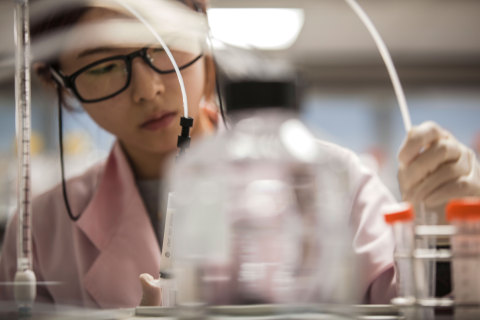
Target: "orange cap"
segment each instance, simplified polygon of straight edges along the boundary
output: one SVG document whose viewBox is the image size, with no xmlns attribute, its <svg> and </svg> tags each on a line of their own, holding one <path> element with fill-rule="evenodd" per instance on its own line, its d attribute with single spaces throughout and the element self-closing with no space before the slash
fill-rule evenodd
<svg viewBox="0 0 480 320">
<path fill-rule="evenodd" d="M 448 221 L 457 220 L 480 220 L 480 198 L 465 198 L 461 199 L 457 199 L 451 200 L 448 204 L 446 208 L 446 217 Z"/>
<path fill-rule="evenodd" d="M 414 218 L 414 214 L 413 209 L 411 204 L 407 202 L 403 202 L 398 204 L 393 208 L 383 215 L 387 224 L 392 224 L 396 222 L 403 222 L 412 221 Z"/>
</svg>

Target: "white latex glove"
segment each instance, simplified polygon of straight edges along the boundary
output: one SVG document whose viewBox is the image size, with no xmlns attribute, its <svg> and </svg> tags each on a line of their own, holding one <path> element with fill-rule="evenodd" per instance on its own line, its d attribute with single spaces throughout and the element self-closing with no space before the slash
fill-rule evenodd
<svg viewBox="0 0 480 320">
<path fill-rule="evenodd" d="M 161 291 L 160 287 L 156 284 L 156 280 L 150 274 L 144 273 L 140 275 L 140 280 L 142 288 L 143 293 L 141 303 L 140 301 L 140 306 L 161 306 Z"/>
<path fill-rule="evenodd" d="M 423 201 L 426 206 L 430 208 L 445 205 L 450 199 L 471 196 L 480 196 L 480 171 L 478 162 L 473 151 L 457 141 L 450 133 L 433 122 L 425 122 L 409 131 L 399 153 L 399 169 L 398 176 L 400 187 L 404 200 L 416 203 Z"/>
</svg>

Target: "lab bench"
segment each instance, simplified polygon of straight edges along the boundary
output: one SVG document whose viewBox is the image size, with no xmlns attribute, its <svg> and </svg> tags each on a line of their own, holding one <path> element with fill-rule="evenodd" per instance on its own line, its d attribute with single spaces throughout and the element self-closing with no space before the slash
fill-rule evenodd
<svg viewBox="0 0 480 320">
<path fill-rule="evenodd" d="M 114 309 L 98 310 L 81 308 L 69 306 L 56 306 L 40 304 L 36 304 L 30 316 L 20 317 L 14 305 L 0 302 L 0 319 L 60 320 L 95 319 L 99 320 L 116 319 L 120 320 L 179 319 L 191 320 L 196 319 L 228 320 L 288 320 L 292 319 L 299 320 L 335 320 L 339 319 L 386 320 L 415 319 L 402 313 L 397 306 L 389 305 L 357 305 L 340 307 L 325 305 L 302 308 L 294 308 L 287 306 L 259 305 L 227 306 L 218 306 L 206 308 L 201 316 L 192 316 L 176 317 L 178 309 L 154 307 L 142 307 L 122 309 Z M 440 320 L 453 319 L 453 313 L 451 308 L 438 309 L 433 319 Z"/>
</svg>

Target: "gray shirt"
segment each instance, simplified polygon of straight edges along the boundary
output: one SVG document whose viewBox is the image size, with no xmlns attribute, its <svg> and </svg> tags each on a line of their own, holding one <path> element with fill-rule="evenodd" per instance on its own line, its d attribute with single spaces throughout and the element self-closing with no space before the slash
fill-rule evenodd
<svg viewBox="0 0 480 320">
<path fill-rule="evenodd" d="M 137 187 L 140 194 L 142 198 L 153 228 L 155 232 L 160 248 L 162 248 L 163 238 L 163 226 L 164 214 L 165 210 L 162 210 L 163 206 L 161 204 L 161 180 L 136 180 Z"/>
</svg>

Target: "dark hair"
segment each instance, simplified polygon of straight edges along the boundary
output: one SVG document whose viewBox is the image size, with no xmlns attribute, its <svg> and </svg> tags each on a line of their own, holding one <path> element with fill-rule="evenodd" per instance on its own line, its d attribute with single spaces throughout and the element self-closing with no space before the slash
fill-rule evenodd
<svg viewBox="0 0 480 320">
<path fill-rule="evenodd" d="M 42 37 L 59 30 L 70 27 L 77 23 L 80 19 L 91 7 L 73 0 L 70 4 L 66 4 L 49 14 L 36 16 L 32 13 L 30 24 L 30 35 L 33 42 L 40 40 Z M 35 71 L 41 78 L 48 79 L 52 79 L 50 72 L 50 66 L 57 67 L 59 66 L 58 56 L 53 56 L 45 60 L 41 61 L 42 63 L 36 66 Z M 69 111 L 73 111 L 75 109 L 65 99 L 64 95 L 59 93 L 59 99 L 61 104 Z M 41 6 L 43 1 L 36 0 L 30 0 L 33 9 L 34 5 Z"/>
<path fill-rule="evenodd" d="M 58 30 L 75 24 L 90 8 L 86 6 L 71 6 L 64 10 L 55 12 L 55 13 L 48 16 L 44 19 L 40 20 L 31 20 L 30 33 L 33 40 L 42 36 L 50 32 Z M 35 0 L 32 2 L 36 2 Z"/>
<path fill-rule="evenodd" d="M 58 10 L 42 19 L 32 19 L 30 27 L 30 34 L 33 41 L 49 33 L 75 25 L 85 13 L 92 8 L 90 5 L 76 1 L 72 1 L 71 4 L 62 4 L 62 10 Z M 176 0 L 183 3 L 196 11 L 206 13 L 206 0 Z M 41 0 L 31 0 L 30 2 L 34 4 L 36 3 L 40 4 Z M 47 61 L 47 63 L 54 63 L 57 61 Z"/>
<path fill-rule="evenodd" d="M 91 8 L 90 6 L 73 1 L 71 5 L 65 5 L 65 9 L 57 11 L 43 19 L 39 20 L 32 19 L 30 29 L 31 37 L 34 38 L 42 35 L 45 33 L 69 26 L 74 25 L 81 17 L 84 14 Z M 197 0 L 176 0 L 182 2 L 196 11 L 206 13 L 206 5 L 205 1 Z M 31 3 L 39 3 L 39 0 L 30 0 Z"/>
<path fill-rule="evenodd" d="M 62 2 L 62 3 L 58 10 L 55 11 L 40 19 L 34 17 L 36 16 L 31 16 L 30 29 L 30 34 L 33 42 L 49 34 L 75 25 L 92 7 L 88 2 L 78 1 L 70 1 Z M 59 65 L 58 56 L 54 56 L 42 62 L 45 63 L 40 67 L 36 67 L 36 72 L 40 77 L 51 78 L 49 66 L 52 66 L 58 69 Z M 176 0 L 199 12 L 206 13 L 206 0 Z M 207 59 L 207 69 L 210 74 L 206 77 L 215 75 L 213 63 Z M 65 99 L 61 98 L 63 105 L 70 110 L 74 110 Z M 30 0 L 31 4 L 39 6 L 42 4 L 42 0 Z M 207 81 L 208 90 L 207 91 L 213 94 L 214 89 L 212 84 Z"/>
</svg>

